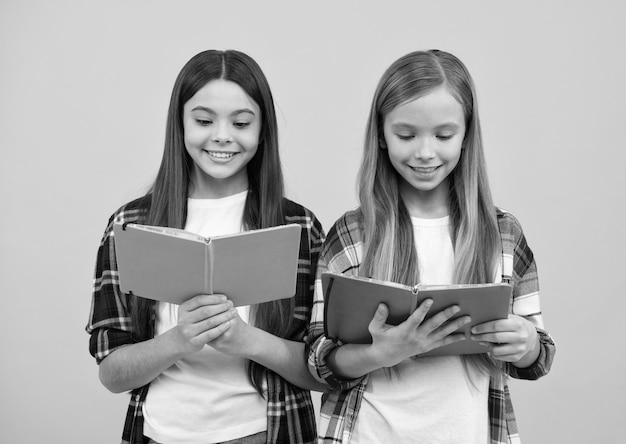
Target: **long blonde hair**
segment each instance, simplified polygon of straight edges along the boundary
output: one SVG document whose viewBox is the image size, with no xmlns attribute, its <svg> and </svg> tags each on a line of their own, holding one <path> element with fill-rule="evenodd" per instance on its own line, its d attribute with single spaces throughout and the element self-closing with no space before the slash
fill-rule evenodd
<svg viewBox="0 0 626 444">
<path fill-rule="evenodd" d="M 437 88 L 443 87 L 456 98 L 463 108 L 466 130 L 459 162 L 448 178 L 449 184 L 448 208 L 451 221 L 451 236 L 455 252 L 454 283 L 485 283 L 493 280 L 501 249 L 501 245 L 496 215 L 487 178 L 475 88 L 468 70 L 458 58 L 444 51 L 430 50 L 409 53 L 393 63 L 382 76 L 372 101 L 365 138 L 363 159 L 360 169 L 358 189 L 364 228 L 364 257 L 360 275 L 412 285 L 420 282 L 418 260 L 409 213 L 400 195 L 398 174 L 389 160 L 383 133 L 384 118 L 395 107 L 423 96 Z M 481 357 L 472 361 L 485 361 L 485 355 Z"/>
</svg>

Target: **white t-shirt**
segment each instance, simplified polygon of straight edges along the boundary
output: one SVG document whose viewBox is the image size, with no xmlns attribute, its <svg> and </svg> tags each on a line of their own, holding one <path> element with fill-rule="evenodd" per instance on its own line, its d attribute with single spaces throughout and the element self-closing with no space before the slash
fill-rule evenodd
<svg viewBox="0 0 626 444">
<path fill-rule="evenodd" d="M 468 367 L 469 376 L 459 356 L 440 356 L 405 360 L 387 371 L 380 369 L 371 373 L 358 414 L 351 443 L 361 444 L 370 443 L 406 443 L 487 444 L 489 440 L 488 394 L 489 377 Z M 454 265 L 454 252 L 450 235 L 449 217 L 434 219 L 412 218 L 421 279 L 424 284 L 452 284 Z"/>
<path fill-rule="evenodd" d="M 248 380 L 244 359 L 223 354 L 207 345 L 200 351 L 181 359 L 160 375 L 151 383 L 143 409 L 144 419 L 144 434 L 156 441 L 171 444 L 202 444 L 226 441 L 267 430 L 267 402 L 257 393 Z M 206 237 L 236 233 L 242 231 L 242 220 L 247 191 L 221 199 L 188 199 L 188 210 L 186 230 Z M 159 302 L 157 307 L 156 336 L 177 325 L 178 305 Z M 238 307 L 239 313 L 244 321 L 248 322 L 248 307 Z"/>
</svg>

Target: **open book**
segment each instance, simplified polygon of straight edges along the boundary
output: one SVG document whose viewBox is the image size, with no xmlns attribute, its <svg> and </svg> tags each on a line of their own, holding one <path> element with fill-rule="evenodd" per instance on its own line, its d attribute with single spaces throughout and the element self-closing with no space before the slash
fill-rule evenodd
<svg viewBox="0 0 626 444">
<path fill-rule="evenodd" d="M 494 320 L 507 318 L 512 295 L 512 287 L 507 284 L 427 285 L 419 285 L 411 287 L 396 283 L 331 273 L 322 273 L 322 280 L 325 302 L 325 337 L 338 339 L 345 343 L 367 344 L 373 342 L 367 328 L 379 304 L 384 303 L 389 309 L 388 324 L 396 325 L 406 320 L 422 301 L 429 298 L 434 301 L 426 317 L 427 318 L 452 305 L 458 305 L 461 310 L 454 318 L 469 315 L 473 321 L 457 331 L 465 334 L 466 340 L 434 349 L 420 356 L 471 354 L 487 352 L 487 348 L 470 339 L 470 330 L 472 326 Z"/>
<path fill-rule="evenodd" d="M 179 229 L 133 224 L 114 223 L 114 235 L 120 286 L 122 292 L 156 300 L 179 304 L 198 294 L 224 294 L 237 306 L 256 304 L 273 300 L 292 297 L 295 293 L 301 227 L 297 224 L 292 224 L 222 236 L 207 238 Z"/>
</svg>

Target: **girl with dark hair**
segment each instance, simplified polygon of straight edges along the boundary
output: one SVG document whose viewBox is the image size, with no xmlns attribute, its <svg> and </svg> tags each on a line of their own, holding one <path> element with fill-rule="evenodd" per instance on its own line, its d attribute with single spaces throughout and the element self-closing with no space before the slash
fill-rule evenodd
<svg viewBox="0 0 626 444">
<path fill-rule="evenodd" d="M 315 421 L 309 390 L 321 388 L 305 367 L 303 336 L 312 303 L 315 269 L 323 238 L 322 226 L 311 211 L 283 197 L 283 183 L 278 148 L 277 124 L 272 95 L 264 74 L 254 60 L 242 52 L 209 50 L 195 55 L 180 71 L 173 89 L 168 113 L 164 154 L 154 185 L 146 195 L 125 205 L 111 216 L 98 251 L 91 310 L 87 330 L 90 335 L 90 353 L 98 360 L 100 381 L 112 392 L 132 391 L 123 437 L 123 443 L 310 443 L 316 439 Z M 208 237 L 291 223 L 302 225 L 296 295 L 291 298 L 235 309 L 226 295 L 199 295 L 178 306 L 124 294 L 119 289 L 112 223 L 116 221 L 180 228 Z"/>
<path fill-rule="evenodd" d="M 464 64 L 450 53 L 433 50 L 410 53 L 394 62 L 383 75 L 376 90 L 370 111 L 359 178 L 360 207 L 343 215 L 330 230 L 320 256 L 312 319 L 306 340 L 310 349 L 309 364 L 312 375 L 334 387 L 323 395 L 319 430 L 321 442 L 333 443 L 504 443 L 517 442 L 518 437 L 506 378 L 536 379 L 549 372 L 555 349 L 553 341 L 543 329 L 535 261 L 515 216 L 493 205 L 487 179 L 474 84 Z M 388 308 L 382 303 L 369 324 L 373 344 L 341 344 L 324 336 L 323 320 L 324 304 L 319 276 L 326 271 L 362 276 L 405 284 L 473 284 L 505 281 L 513 286 L 513 301 L 508 319 L 476 325 L 471 339 L 488 344 L 491 352 L 480 355 L 420 357 L 423 352 L 465 339 L 454 331 L 471 320 L 467 317 L 454 318 L 459 307 L 450 307 L 425 319 L 432 301 L 423 301 L 406 321 L 396 326 L 387 325 Z"/>
</svg>

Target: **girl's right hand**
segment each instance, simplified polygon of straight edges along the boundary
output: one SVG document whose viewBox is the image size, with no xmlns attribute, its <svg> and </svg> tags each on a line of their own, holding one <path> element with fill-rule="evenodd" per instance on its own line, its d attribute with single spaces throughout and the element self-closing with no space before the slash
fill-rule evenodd
<svg viewBox="0 0 626 444">
<path fill-rule="evenodd" d="M 471 321 L 469 315 L 450 321 L 448 321 L 460 311 L 459 307 L 455 305 L 444 309 L 428 319 L 424 320 L 432 304 L 432 299 L 427 299 L 421 303 L 417 309 L 403 322 L 395 326 L 386 323 L 389 313 L 386 304 L 380 304 L 368 328 L 373 340 L 371 347 L 371 355 L 375 356 L 381 367 L 390 367 L 399 363 L 407 358 L 427 352 L 435 348 L 457 342 L 466 338 L 461 334 L 452 334 L 458 329 Z"/>
<path fill-rule="evenodd" d="M 178 324 L 161 335 L 157 335 L 151 339 L 139 342 L 115 349 L 100 363 L 99 370 L 100 379 L 105 387 L 115 393 L 119 393 L 141 387 L 150 382 L 177 361 L 187 355 L 200 350 L 209 342 L 226 332 L 230 327 L 230 319 L 235 316 L 236 310 L 232 309 L 232 303 L 228 302 L 224 295 L 198 295 L 180 305 L 178 309 Z"/>
<path fill-rule="evenodd" d="M 173 329 L 175 340 L 180 351 L 184 354 L 196 352 L 200 350 L 208 343 L 221 335 L 230 328 L 230 321 L 236 314 L 232 302 L 227 300 L 226 296 L 217 294 L 210 295 L 198 295 L 181 304 L 178 309 L 178 325 Z"/>
</svg>

